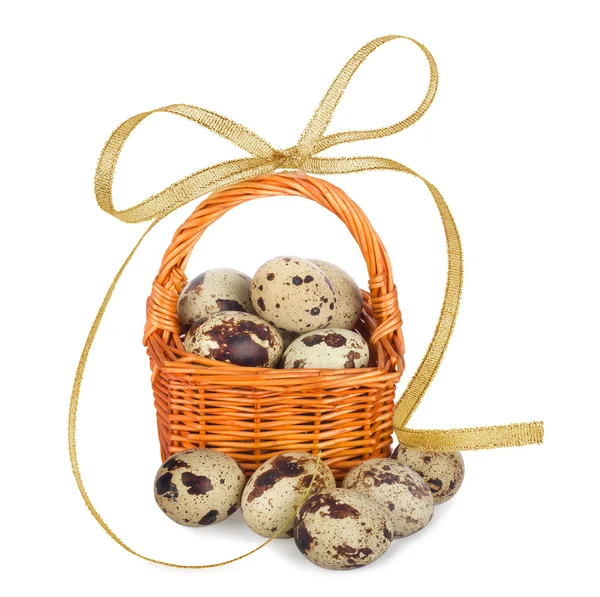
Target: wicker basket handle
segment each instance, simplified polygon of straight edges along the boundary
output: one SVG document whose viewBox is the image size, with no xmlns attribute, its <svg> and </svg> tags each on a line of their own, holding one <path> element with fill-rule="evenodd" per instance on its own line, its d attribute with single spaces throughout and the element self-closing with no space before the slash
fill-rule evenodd
<svg viewBox="0 0 600 597">
<path fill-rule="evenodd" d="M 172 241 L 164 256 L 147 305 L 147 320 L 144 336 L 145 341 L 158 330 L 171 334 L 173 343 L 180 349 L 179 330 L 176 308 L 178 298 L 186 279 L 184 271 L 195 245 L 208 227 L 231 209 L 253 199 L 277 196 L 297 196 L 313 200 L 336 215 L 342 220 L 357 243 L 365 260 L 369 276 L 369 287 L 373 316 L 378 326 L 371 332 L 370 342 L 374 345 L 380 343 L 389 356 L 391 365 L 402 371 L 404 367 L 404 344 L 401 329 L 402 321 L 390 262 L 386 249 L 363 211 L 340 189 L 328 181 L 307 175 L 302 172 L 284 172 L 240 182 L 215 192 L 199 205 L 175 233 Z"/>
</svg>

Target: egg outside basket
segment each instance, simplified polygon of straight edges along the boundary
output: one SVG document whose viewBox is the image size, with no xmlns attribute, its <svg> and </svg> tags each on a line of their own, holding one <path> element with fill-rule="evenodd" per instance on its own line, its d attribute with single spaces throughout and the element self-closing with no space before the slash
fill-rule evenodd
<svg viewBox="0 0 600 597">
<path fill-rule="evenodd" d="M 148 300 L 144 341 L 150 361 L 162 460 L 183 449 L 210 448 L 224 452 L 235 458 L 247 475 L 272 456 L 287 451 L 319 452 L 339 480 L 357 463 L 368 458 L 390 456 L 395 388 L 404 367 L 404 349 L 397 295 L 386 250 L 364 213 L 344 192 L 327 181 L 298 173 L 279 173 L 238 183 L 213 193 L 198 206 L 176 233 L 165 254 Z M 184 351 L 177 315 L 178 297 L 187 280 L 184 270 L 193 249 L 207 227 L 231 209 L 250 200 L 274 196 L 300 196 L 317 202 L 342 220 L 360 247 L 368 269 L 370 293 L 363 290 L 364 306 L 357 330 L 372 346 L 372 366 L 360 369 L 271 369 L 239 366 L 199 357 Z"/>
</svg>

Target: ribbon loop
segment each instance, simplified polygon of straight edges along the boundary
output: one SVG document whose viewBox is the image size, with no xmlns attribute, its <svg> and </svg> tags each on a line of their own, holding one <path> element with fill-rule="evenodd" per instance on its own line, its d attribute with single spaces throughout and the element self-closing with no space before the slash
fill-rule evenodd
<svg viewBox="0 0 600 597">
<path fill-rule="evenodd" d="M 102 151 L 98 161 L 95 179 L 95 192 L 98 204 L 103 211 L 127 223 L 136 223 L 162 217 L 171 211 L 220 187 L 235 183 L 242 180 L 274 171 L 278 152 L 271 145 L 248 128 L 214 112 L 186 104 L 175 104 L 139 114 L 125 121 L 111 134 Z M 195 172 L 174 183 L 162 191 L 127 209 L 119 210 L 115 208 L 112 195 L 115 168 L 126 140 L 136 127 L 150 115 L 163 112 L 173 114 L 187 119 L 217 134 L 253 155 L 254 157 L 228 161 Z"/>
<path fill-rule="evenodd" d="M 187 203 L 221 187 L 246 179 L 272 172 L 278 168 L 308 170 L 307 161 L 312 164 L 310 171 L 318 174 L 325 173 L 324 166 L 327 162 L 314 163 L 314 155 L 334 145 L 382 137 L 394 134 L 414 124 L 426 111 L 433 101 L 437 87 L 437 69 L 432 54 L 419 42 L 406 36 L 386 36 L 373 40 L 361 48 L 342 69 L 330 87 L 305 129 L 296 145 L 284 150 L 275 150 L 270 144 L 248 128 L 215 112 L 187 104 L 174 104 L 139 114 L 123 122 L 111 135 L 101 153 L 96 170 L 95 189 L 98 204 L 105 212 L 127 223 L 136 223 L 163 216 Z M 115 209 L 112 194 L 112 189 L 116 164 L 126 140 L 136 127 L 150 115 L 162 112 L 172 114 L 185 118 L 219 135 L 252 155 L 254 157 L 228 161 L 194 172 L 138 204 L 122 210 Z M 324 133 L 351 78 L 367 57 L 380 46 L 395 39 L 405 39 L 415 44 L 424 52 L 430 66 L 430 80 L 428 90 L 419 107 L 409 116 L 390 126 L 376 129 L 340 132 L 325 136 Z"/>
<path fill-rule="evenodd" d="M 432 55 L 424 45 L 410 37 L 395 35 L 391 35 L 378 38 L 364 45 L 348 62 L 340 72 L 326 93 L 303 133 L 297 145 L 303 151 L 310 155 L 314 155 L 328 148 L 339 144 L 385 137 L 399 132 L 412 125 L 420 119 L 432 103 L 436 93 L 438 82 L 438 73 L 436 64 Z M 340 132 L 324 136 L 324 132 L 331 121 L 333 114 L 343 95 L 350 80 L 367 57 L 383 44 L 398 39 L 404 39 L 413 43 L 421 49 L 428 61 L 430 72 L 430 79 L 427 92 L 419 107 L 410 115 L 390 126 L 373 129 Z"/>
</svg>

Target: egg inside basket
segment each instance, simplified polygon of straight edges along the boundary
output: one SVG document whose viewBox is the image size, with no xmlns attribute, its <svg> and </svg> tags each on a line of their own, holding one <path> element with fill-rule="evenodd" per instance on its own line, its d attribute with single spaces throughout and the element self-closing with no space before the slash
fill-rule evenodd
<svg viewBox="0 0 600 597">
<path fill-rule="evenodd" d="M 210 448 L 232 455 L 248 476 L 263 462 L 280 452 L 299 451 L 317 454 L 329 465 L 338 481 L 361 460 L 390 456 L 395 388 L 404 368 L 404 349 L 397 295 L 386 250 L 363 212 L 344 192 L 327 181 L 302 174 L 278 173 L 232 185 L 215 192 L 200 204 L 176 232 L 166 252 L 148 299 L 144 341 L 150 360 L 162 462 L 173 453 L 192 448 Z M 206 228 L 231 209 L 253 199 L 285 195 L 299 196 L 315 201 L 338 216 L 343 221 L 361 249 L 369 275 L 369 292 L 363 290 L 363 311 L 355 330 L 371 344 L 370 367 L 356 369 L 275 369 L 260 367 L 244 367 L 197 356 L 184 350 L 177 312 L 178 297 L 187 281 L 184 270 L 194 247 Z"/>
</svg>

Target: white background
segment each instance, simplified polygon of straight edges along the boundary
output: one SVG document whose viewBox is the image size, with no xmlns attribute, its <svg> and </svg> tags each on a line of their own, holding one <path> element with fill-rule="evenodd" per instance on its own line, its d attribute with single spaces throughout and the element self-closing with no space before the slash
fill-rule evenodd
<svg viewBox="0 0 600 597">
<path fill-rule="evenodd" d="M 13 594 L 112 595 L 321 594 L 542 595 L 592 589 L 598 528 L 598 257 L 598 48 L 594 2 L 257 2 L 17 2 L 4 4 L 1 21 L 2 283 L 2 492 L 2 543 L 9 552 L 2 583 Z M 123 224 L 99 211 L 93 193 L 93 176 L 100 149 L 114 127 L 138 112 L 182 101 L 215 110 L 248 126 L 279 148 L 293 145 L 336 72 L 362 44 L 390 32 L 416 37 L 434 53 L 441 75 L 435 104 L 419 123 L 395 137 L 335 148 L 334 155 L 374 154 L 398 159 L 431 180 L 447 199 L 459 226 L 465 250 L 465 288 L 456 331 L 437 378 L 410 424 L 417 428 L 451 428 L 544 419 L 547 428 L 545 446 L 466 453 L 466 481 L 456 498 L 439 509 L 425 531 L 394 544 L 385 556 L 369 567 L 348 573 L 319 570 L 300 555 L 292 541 L 279 540 L 249 558 L 224 568 L 190 571 L 158 567 L 131 556 L 111 541 L 86 510 L 72 477 L 67 450 L 67 410 L 73 374 L 87 331 L 106 288 L 144 227 Z M 82 392 L 78 434 L 81 469 L 93 502 L 122 539 L 147 556 L 198 565 L 221 561 L 257 546 L 261 540 L 245 527 L 239 513 L 215 527 L 193 530 L 173 525 L 153 503 L 152 482 L 159 460 L 147 358 L 141 344 L 145 300 L 173 231 L 192 209 L 192 204 L 165 219 L 137 253 L 117 290 L 93 349 Z M 405 325 L 407 368 L 400 390 L 414 372 L 434 330 L 444 285 L 445 249 L 441 224 L 424 185 L 398 173 L 366 173 L 333 178 L 368 214 L 391 254 Z M 283 253 L 327 259 L 347 268 L 364 287 L 367 273 L 350 235 L 333 216 L 308 201 L 273 199 L 239 207 L 212 227 L 198 245 L 187 274 L 216 266 L 235 267 L 251 274 L 266 258 Z M 144 123 L 127 144 L 117 170 L 115 192 L 118 206 L 131 205 L 193 170 L 244 154 L 228 143 L 175 116 L 159 115 Z M 426 60 L 407 42 L 396 41 L 378 50 L 358 72 L 329 131 L 387 125 L 411 113 L 426 89 Z"/>
</svg>

